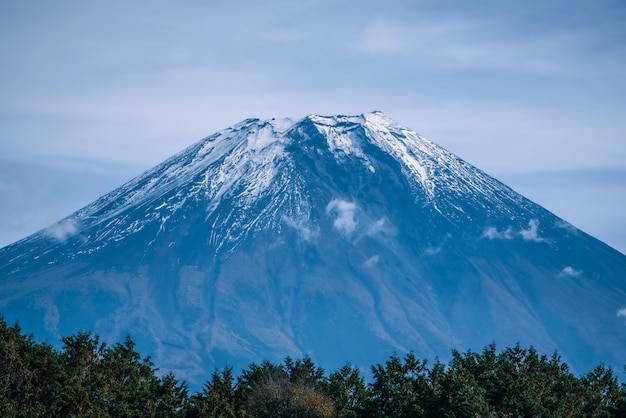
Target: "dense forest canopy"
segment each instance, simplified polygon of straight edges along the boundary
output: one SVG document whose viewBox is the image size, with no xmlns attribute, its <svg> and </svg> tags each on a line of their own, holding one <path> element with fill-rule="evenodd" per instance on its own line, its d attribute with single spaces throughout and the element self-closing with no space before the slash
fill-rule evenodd
<svg viewBox="0 0 626 418">
<path fill-rule="evenodd" d="M 200 392 L 191 395 L 187 384 L 171 374 L 159 375 L 149 357 L 142 357 L 135 349 L 135 344 L 129 336 L 122 342 L 109 347 L 88 331 L 62 338 L 63 348 L 57 351 L 47 344 L 37 343 L 32 336 L 23 334 L 18 324 L 9 327 L 0 316 L 0 417 L 60 416 L 67 417 L 99 416 L 103 417 L 385 417 L 626 417 L 626 385 L 619 383 L 612 370 L 601 364 L 580 377 L 575 377 L 556 353 L 551 356 L 541 355 L 532 348 L 513 347 L 498 351 L 493 343 L 480 353 L 452 351 L 452 360 L 446 364 L 436 361 L 432 365 L 410 353 L 402 357 L 393 354 L 385 363 L 372 366 L 372 381 L 366 382 L 359 370 L 348 363 L 338 370 L 326 373 L 309 358 L 295 360 L 287 357 L 281 365 L 268 362 L 254 363 L 236 375 L 229 367 L 213 372 Z"/>
</svg>

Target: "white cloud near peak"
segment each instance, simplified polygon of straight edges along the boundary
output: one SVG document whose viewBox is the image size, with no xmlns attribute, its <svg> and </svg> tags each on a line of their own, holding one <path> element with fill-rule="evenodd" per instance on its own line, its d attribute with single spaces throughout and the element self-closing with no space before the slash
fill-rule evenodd
<svg viewBox="0 0 626 418">
<path fill-rule="evenodd" d="M 521 237 L 524 241 L 544 242 L 547 240 L 539 235 L 539 221 L 536 219 L 531 219 L 528 224 L 528 228 L 526 229 L 521 228 L 516 232 L 510 224 L 505 230 L 499 230 L 495 227 L 491 226 L 485 228 L 480 238 L 486 238 L 492 240 L 496 239 L 511 240 L 517 237 Z"/>
<path fill-rule="evenodd" d="M 50 237 L 60 242 L 65 241 L 69 236 L 74 235 L 78 231 L 78 227 L 77 222 L 73 219 L 66 219 L 52 225 L 45 229 L 45 233 Z"/>
<path fill-rule="evenodd" d="M 364 266 L 370 268 L 376 266 L 379 260 L 379 256 L 378 255 L 374 255 L 365 261 Z"/>
<path fill-rule="evenodd" d="M 541 242 L 545 241 L 545 239 L 539 236 L 538 229 L 539 225 L 539 221 L 536 219 L 531 219 L 528 224 L 528 229 L 522 229 L 518 232 L 524 240 L 528 241 Z"/>
<path fill-rule="evenodd" d="M 319 230 L 316 228 L 309 225 L 306 220 L 295 219 L 287 216 L 283 216 L 283 221 L 290 227 L 296 230 L 299 234 L 302 239 L 307 242 L 313 240 L 317 238 L 319 234 Z"/>
<path fill-rule="evenodd" d="M 334 199 L 327 205 L 326 212 L 329 215 L 334 217 L 333 224 L 334 228 L 341 233 L 348 236 L 352 234 L 358 225 L 358 222 L 355 217 L 358 208 L 355 203 L 346 201 L 339 199 Z"/>
<path fill-rule="evenodd" d="M 387 223 L 388 223 L 385 218 L 380 218 L 369 225 L 366 235 L 374 235 L 380 232 L 384 232 L 388 227 Z"/>
<path fill-rule="evenodd" d="M 582 271 L 574 269 L 572 266 L 568 266 L 564 267 L 560 274 L 560 276 L 571 277 L 579 277 L 582 273 Z"/>
<path fill-rule="evenodd" d="M 506 230 L 500 231 L 494 227 L 488 227 L 483 231 L 482 238 L 487 238 L 491 240 L 495 239 L 499 239 L 512 240 L 514 237 L 514 235 L 511 227 L 509 226 Z"/>
</svg>

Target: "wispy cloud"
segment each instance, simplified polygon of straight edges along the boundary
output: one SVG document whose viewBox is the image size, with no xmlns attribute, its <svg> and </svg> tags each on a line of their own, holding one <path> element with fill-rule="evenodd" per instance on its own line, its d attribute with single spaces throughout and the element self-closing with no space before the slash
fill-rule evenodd
<svg viewBox="0 0 626 418">
<path fill-rule="evenodd" d="M 370 236 L 375 235 L 381 232 L 386 232 L 390 230 L 391 229 L 386 218 L 381 218 L 377 220 L 368 225 L 366 233 L 366 235 Z"/>
<path fill-rule="evenodd" d="M 557 228 L 563 229 L 569 232 L 574 232 L 578 229 L 570 223 L 564 220 L 557 220 L 554 225 L 556 229 Z"/>
<path fill-rule="evenodd" d="M 452 239 L 452 236 L 449 232 L 438 245 L 432 245 L 430 246 L 425 250 L 426 254 L 431 255 L 436 255 L 440 253 L 451 239 Z M 488 233 L 493 233 L 497 234 L 497 230 L 494 229 L 490 231 L 484 231 Z"/>
<path fill-rule="evenodd" d="M 618 317 L 622 317 L 626 319 L 626 308 L 622 308 L 616 312 Z"/>
<path fill-rule="evenodd" d="M 500 231 L 494 227 L 488 227 L 483 231 L 482 238 L 486 238 L 491 240 L 496 239 L 512 240 L 514 237 L 513 231 L 511 226 L 510 226 L 504 230 Z"/>
<path fill-rule="evenodd" d="M 59 335 L 58 331 L 59 319 L 60 317 L 58 309 L 51 297 L 37 297 L 34 302 L 37 308 L 44 311 L 43 321 L 46 330 L 54 335 Z"/>
<path fill-rule="evenodd" d="M 521 228 L 516 230 L 511 226 L 499 231 L 496 227 L 490 226 L 485 228 L 480 238 L 486 238 L 492 240 L 497 239 L 508 240 L 512 240 L 518 237 L 526 241 L 540 242 L 544 242 L 547 240 L 539 235 L 539 221 L 536 219 L 531 219 L 528 224 L 528 229 Z"/>
<path fill-rule="evenodd" d="M 583 272 L 581 270 L 577 270 L 571 266 L 567 266 L 563 268 L 564 269 L 560 272 L 559 276 L 563 277 L 567 277 L 576 278 L 581 276 Z"/>
<path fill-rule="evenodd" d="M 355 203 L 339 199 L 333 199 L 327 206 L 326 213 L 334 218 L 333 223 L 334 228 L 341 233 L 349 237 L 353 233 L 357 226 L 358 222 L 355 217 L 356 212 L 358 208 Z"/>
<path fill-rule="evenodd" d="M 379 260 L 379 256 L 377 255 L 375 255 L 369 258 L 364 262 L 364 266 L 369 268 L 372 267 L 376 266 Z"/>
<path fill-rule="evenodd" d="M 535 219 L 530 219 L 527 229 L 521 229 L 519 232 L 520 235 L 525 241 L 543 242 L 546 240 L 539 236 L 539 230 L 538 232 L 539 225 L 539 221 Z"/>
<path fill-rule="evenodd" d="M 310 241 L 318 237 L 319 233 L 318 229 L 310 226 L 306 220 L 302 220 L 291 218 L 293 217 L 285 216 L 282 218 L 286 225 L 296 230 L 300 236 L 304 241 Z"/>
<path fill-rule="evenodd" d="M 77 222 L 73 219 L 68 218 L 50 226 L 43 231 L 50 237 L 60 242 L 65 241 L 69 237 L 77 233 L 78 231 L 78 226 Z"/>
<path fill-rule="evenodd" d="M 439 247 L 429 247 L 425 250 L 426 254 L 431 255 L 435 255 L 440 253 L 443 248 L 442 246 L 437 246 Z"/>
<path fill-rule="evenodd" d="M 576 68 L 571 68 L 572 61 L 576 59 L 576 53 L 587 46 L 593 36 L 582 31 L 543 30 L 539 33 L 527 33 L 524 37 L 503 26 L 503 18 L 500 23 L 488 19 L 463 16 L 447 16 L 446 19 L 420 19 L 416 22 L 399 22 L 390 18 L 376 18 L 367 23 L 362 30 L 359 46 L 363 51 L 375 54 L 399 54 L 410 60 L 408 64 L 413 63 L 416 56 L 420 56 L 422 65 L 430 67 L 444 67 L 448 70 L 453 69 L 482 69 L 541 74 L 555 74 L 561 71 L 568 73 L 588 71 L 592 68 L 582 61 Z M 492 33 L 500 33 L 500 38 L 494 38 Z M 513 25 L 518 22 L 508 22 Z"/>
</svg>

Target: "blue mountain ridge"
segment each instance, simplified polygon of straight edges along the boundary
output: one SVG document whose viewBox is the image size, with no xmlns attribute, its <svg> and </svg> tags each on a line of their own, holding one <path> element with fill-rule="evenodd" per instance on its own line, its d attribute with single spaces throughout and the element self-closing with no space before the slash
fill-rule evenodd
<svg viewBox="0 0 626 418">
<path fill-rule="evenodd" d="M 199 386 L 216 367 L 246 367 L 250 362 L 308 356 L 323 367 L 336 368 L 348 361 L 365 369 L 393 354 L 413 351 L 421 358 L 444 356 L 452 349 L 479 350 L 492 341 L 501 347 L 522 343 L 549 354 L 556 350 L 580 374 L 602 362 L 621 371 L 626 363 L 626 319 L 619 313 L 626 305 L 626 256 L 588 235 L 454 155 L 376 111 L 358 116 L 309 116 L 302 119 L 248 119 L 204 139 L 59 222 L 0 250 L 0 312 L 9 323 L 16 320 L 38 339 L 58 344 L 59 337 L 90 329 L 106 341 L 115 342 L 130 334 L 142 353 L 151 353 L 157 367 Z"/>
</svg>

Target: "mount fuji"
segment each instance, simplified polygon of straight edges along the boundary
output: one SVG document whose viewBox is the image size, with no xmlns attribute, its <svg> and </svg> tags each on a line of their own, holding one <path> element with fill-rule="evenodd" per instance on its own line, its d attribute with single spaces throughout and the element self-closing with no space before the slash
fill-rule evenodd
<svg viewBox="0 0 626 418">
<path fill-rule="evenodd" d="M 347 361 L 365 369 L 393 354 L 414 351 L 418 357 L 432 359 L 453 349 L 477 350 L 494 341 L 498 346 L 529 345 L 549 355 L 555 350 L 580 374 L 602 362 L 621 371 L 626 361 L 626 256 L 583 232 L 478 169 L 377 111 L 357 116 L 309 116 L 302 119 L 248 119 L 204 139 L 59 222 L 0 250 L 0 312 L 8 323 L 16 320 L 38 339 L 58 345 L 59 337 L 90 329 L 105 341 L 116 342 L 129 333 L 142 353 L 151 354 L 157 367 L 196 384 L 204 382 L 215 367 L 245 367 L 252 361 L 308 356 L 323 367 L 339 367 Z"/>
</svg>

